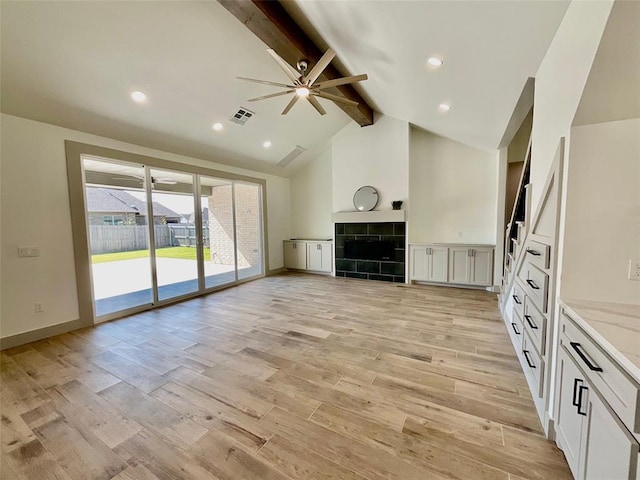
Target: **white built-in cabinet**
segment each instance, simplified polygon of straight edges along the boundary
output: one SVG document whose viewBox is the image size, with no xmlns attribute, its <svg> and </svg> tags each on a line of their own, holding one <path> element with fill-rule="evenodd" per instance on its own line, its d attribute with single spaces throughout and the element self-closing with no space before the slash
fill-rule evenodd
<svg viewBox="0 0 640 480">
<path fill-rule="evenodd" d="M 332 241 L 300 240 L 286 240 L 284 243 L 284 260 L 285 268 L 290 269 L 322 273 L 331 273 L 333 268 L 333 262 Z"/>
<path fill-rule="evenodd" d="M 321 272 L 332 272 L 332 246 L 330 242 L 307 242 L 307 270 Z"/>
<path fill-rule="evenodd" d="M 638 407 L 640 402 L 638 394 L 638 384 L 624 373 L 612 358 L 607 356 L 571 319 L 562 315 L 556 375 L 557 400 L 555 409 L 556 423 L 555 428 L 557 444 L 563 451 L 575 479 L 582 480 L 626 480 L 640 478 L 640 470 L 638 466 L 639 445 L 638 440 Z"/>
<path fill-rule="evenodd" d="M 306 242 L 294 241 L 284 241 L 284 260 L 285 268 L 293 269 L 306 270 L 307 257 Z"/>
<path fill-rule="evenodd" d="M 412 280 L 417 280 L 435 282 L 447 282 L 448 262 L 448 247 L 439 246 L 415 245 L 411 247 L 411 268 L 410 275 Z"/>
<path fill-rule="evenodd" d="M 417 281 L 447 283 L 463 285 L 491 286 L 493 277 L 493 247 L 489 246 L 456 245 L 438 244 L 411 244 L 410 249 L 411 264 L 410 273 L 410 281 Z"/>
</svg>

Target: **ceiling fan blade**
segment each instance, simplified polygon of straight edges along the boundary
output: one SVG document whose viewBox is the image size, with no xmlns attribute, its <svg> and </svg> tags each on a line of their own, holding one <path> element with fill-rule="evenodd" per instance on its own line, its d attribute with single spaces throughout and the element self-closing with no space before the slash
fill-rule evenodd
<svg viewBox="0 0 640 480">
<path fill-rule="evenodd" d="M 267 95 L 262 96 L 254 98 L 247 100 L 250 102 L 262 100 L 274 97 L 285 95 L 291 93 L 295 91 L 295 89 L 291 89 L 285 91 Z"/>
<path fill-rule="evenodd" d="M 333 50 L 329 49 L 320 59 L 314 66 L 307 76 L 305 76 L 305 80 L 308 85 L 312 85 L 315 80 L 319 77 L 322 72 L 329 64 L 336 54 Z"/>
<path fill-rule="evenodd" d="M 299 96 L 294 94 L 292 98 L 283 111 L 282 111 L 281 115 L 286 115 L 296 103 L 297 101 L 300 97 Z"/>
<path fill-rule="evenodd" d="M 327 88 L 334 87 L 341 85 L 353 83 L 365 80 L 369 79 L 368 78 L 367 74 L 360 74 L 362 75 L 349 76 L 327 81 L 314 84 L 313 87 L 319 90 Z"/>
<path fill-rule="evenodd" d="M 251 82 L 268 85 L 282 87 L 287 88 L 291 88 L 294 86 L 286 84 L 268 81 L 261 80 L 238 76 L 237 79 L 239 79 Z"/>
<path fill-rule="evenodd" d="M 325 115 L 327 113 L 322 106 L 314 96 L 310 95 L 306 98 L 311 104 L 321 115 Z"/>
<path fill-rule="evenodd" d="M 331 100 L 335 102 L 343 103 L 354 107 L 358 105 L 358 102 L 353 101 L 343 97 L 319 91 L 317 92 L 311 92 L 311 95 L 314 95 Z"/>
<path fill-rule="evenodd" d="M 299 79 L 300 75 L 295 69 L 286 62 L 272 49 L 267 49 L 267 51 L 278 64 L 281 68 L 294 83 L 295 85 L 299 85 L 300 83 Z"/>
</svg>

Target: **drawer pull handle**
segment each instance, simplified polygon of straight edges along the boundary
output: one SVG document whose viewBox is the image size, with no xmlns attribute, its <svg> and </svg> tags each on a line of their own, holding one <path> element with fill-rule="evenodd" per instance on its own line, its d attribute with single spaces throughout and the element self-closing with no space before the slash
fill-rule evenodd
<svg viewBox="0 0 640 480">
<path fill-rule="evenodd" d="M 578 383 L 582 384 L 584 380 L 577 378 L 574 379 L 572 398 L 572 405 L 578 407 L 579 407 L 580 403 L 579 398 L 577 398 L 578 388 Z"/>
<path fill-rule="evenodd" d="M 536 324 L 532 322 L 532 317 L 528 315 L 524 315 L 524 317 L 529 325 L 532 329 L 538 329 L 537 325 Z"/>
<path fill-rule="evenodd" d="M 526 281 L 527 283 L 532 289 L 537 290 L 540 288 L 530 279 L 527 279 Z"/>
<path fill-rule="evenodd" d="M 522 303 L 519 299 L 517 295 L 512 295 L 513 298 L 516 304 L 520 305 Z"/>
<path fill-rule="evenodd" d="M 515 334 L 518 335 L 520 335 L 520 332 L 516 329 L 516 325 L 513 321 L 511 324 Z"/>
<path fill-rule="evenodd" d="M 535 364 L 534 364 L 530 361 L 529 356 L 528 357 L 529 351 L 527 350 L 523 350 L 523 353 L 526 361 L 529 366 L 529 367 L 534 369 L 536 368 Z"/>
<path fill-rule="evenodd" d="M 582 386 L 583 385 L 579 386 L 578 395 L 577 412 L 580 415 L 586 416 L 587 414 L 586 410 L 585 412 L 581 411 L 582 405 L 583 395 L 583 391 L 586 390 L 588 391 L 588 387 Z"/>
<path fill-rule="evenodd" d="M 534 256 L 541 256 L 541 253 L 535 250 L 534 250 L 527 248 L 526 251 L 530 254 Z"/>
<path fill-rule="evenodd" d="M 583 361 L 587 365 L 590 370 L 598 372 L 602 372 L 604 370 L 598 366 L 591 363 L 591 362 L 582 350 L 581 344 L 576 342 L 570 342 L 571 346 Z"/>
</svg>

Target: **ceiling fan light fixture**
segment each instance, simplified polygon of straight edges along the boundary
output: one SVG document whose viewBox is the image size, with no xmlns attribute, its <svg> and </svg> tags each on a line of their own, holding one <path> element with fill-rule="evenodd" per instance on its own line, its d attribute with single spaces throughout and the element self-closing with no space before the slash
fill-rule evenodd
<svg viewBox="0 0 640 480">
<path fill-rule="evenodd" d="M 441 67 L 443 64 L 444 63 L 442 59 L 435 57 L 430 57 L 427 61 L 427 62 L 430 67 L 437 68 Z"/>
<path fill-rule="evenodd" d="M 296 90 L 296 94 L 298 97 L 305 98 L 309 96 L 310 92 L 309 88 L 303 86 L 301 87 L 297 87 Z"/>
</svg>

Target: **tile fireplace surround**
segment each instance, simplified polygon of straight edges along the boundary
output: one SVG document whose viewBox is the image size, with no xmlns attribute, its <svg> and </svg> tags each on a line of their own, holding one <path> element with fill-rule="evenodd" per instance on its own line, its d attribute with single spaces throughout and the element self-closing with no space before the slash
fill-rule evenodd
<svg viewBox="0 0 640 480">
<path fill-rule="evenodd" d="M 404 222 L 372 222 L 370 223 L 335 223 L 335 268 L 336 276 L 405 283 L 405 232 L 406 228 Z M 346 250 L 345 245 L 351 241 L 359 241 L 355 249 L 353 244 Z M 349 253 L 354 250 L 359 250 L 359 254 Z M 361 258 L 362 256 L 369 254 L 370 258 Z M 381 253 L 377 256 L 375 252 L 380 249 Z"/>
</svg>

